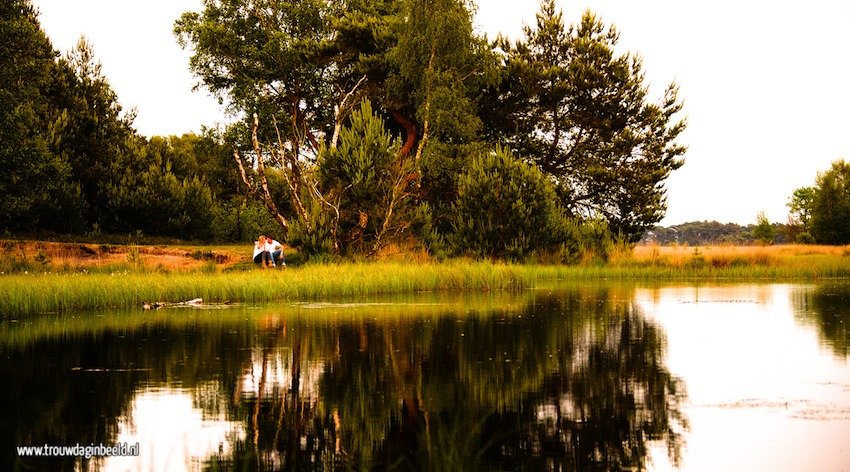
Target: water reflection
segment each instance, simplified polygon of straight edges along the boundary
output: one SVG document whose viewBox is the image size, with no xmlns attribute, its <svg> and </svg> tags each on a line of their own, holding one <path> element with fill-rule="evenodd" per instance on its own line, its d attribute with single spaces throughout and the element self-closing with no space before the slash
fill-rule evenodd
<svg viewBox="0 0 850 472">
<path fill-rule="evenodd" d="M 232 444 L 245 438 L 244 427 L 240 422 L 228 421 L 225 416 L 226 404 L 211 408 L 205 400 L 212 400 L 218 403 L 224 403 L 215 384 L 208 383 L 196 386 L 194 390 L 179 388 L 147 388 L 136 392 L 131 400 L 127 414 L 118 420 L 116 442 L 145 445 L 139 457 L 108 457 L 97 465 L 104 470 L 125 470 L 158 471 L 189 469 L 198 469 L 212 453 L 232 454 Z"/>
<path fill-rule="evenodd" d="M 0 377 L 6 380 L 0 388 L 0 461 L 18 468 L 87 469 L 301 469 L 348 468 L 436 470 L 516 469 L 599 470 L 644 469 L 651 445 L 662 443 L 674 465 L 681 455 L 687 423 L 684 413 L 685 385 L 668 371 L 665 362 L 666 339 L 660 328 L 633 303 L 633 290 L 602 286 L 525 294 L 501 304 L 491 299 L 358 307 L 350 304 L 251 309 L 225 314 L 172 313 L 163 318 L 140 320 L 137 314 L 125 314 L 74 324 L 55 318 L 0 328 Z M 141 442 L 140 458 L 99 460 L 18 458 L 13 445 L 113 443 L 117 441 Z"/>
<path fill-rule="evenodd" d="M 846 284 L 837 284 L 833 283 L 814 287 L 810 290 L 802 290 L 797 292 L 793 298 L 795 312 L 800 320 L 805 324 L 813 326 L 817 329 L 824 344 L 830 347 L 837 356 L 847 358 L 850 353 L 848 343 L 848 324 L 850 324 L 850 287 Z"/>
<path fill-rule="evenodd" d="M 665 365 L 688 385 L 689 395 L 685 410 L 691 427 L 687 435 L 687 446 L 679 465 L 687 471 L 741 470 L 842 470 L 847 469 L 850 431 L 850 367 L 840 349 L 833 349 L 838 332 L 827 326 L 835 319 L 814 308 L 821 301 L 822 312 L 833 313 L 842 312 L 841 304 L 821 295 L 823 289 L 833 294 L 835 288 L 787 285 L 741 285 L 703 287 L 667 287 L 635 290 L 635 299 L 646 315 L 661 327 L 669 338 L 665 359 Z M 676 464 L 667 464 L 653 452 L 653 469 L 658 470 L 676 470 Z"/>
</svg>

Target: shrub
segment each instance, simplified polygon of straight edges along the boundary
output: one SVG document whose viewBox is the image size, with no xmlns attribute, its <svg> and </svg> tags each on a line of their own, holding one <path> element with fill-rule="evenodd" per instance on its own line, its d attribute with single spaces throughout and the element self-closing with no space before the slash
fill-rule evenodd
<svg viewBox="0 0 850 472">
<path fill-rule="evenodd" d="M 217 241 L 242 242 L 253 241 L 259 234 L 275 234 L 280 232 L 280 228 L 263 204 L 253 200 L 234 199 L 229 202 L 217 205 L 212 210 L 213 215 L 211 225 L 213 239 Z"/>
<path fill-rule="evenodd" d="M 557 205 L 555 191 L 550 181 L 535 167 L 519 161 L 507 150 L 499 148 L 492 152 L 482 154 L 472 160 L 466 172 L 459 177 L 455 229 L 453 240 L 456 249 L 460 252 L 486 257 L 503 258 L 514 260 L 525 258 L 534 251 L 550 247 L 569 230 Z"/>
<path fill-rule="evenodd" d="M 612 238 L 607 222 L 598 219 L 583 221 L 565 216 L 561 216 L 557 221 L 553 235 L 559 243 L 555 254 L 557 262 L 571 264 L 582 263 L 607 262 L 611 253 L 618 245 L 626 245 L 625 240 L 617 242 Z"/>
<path fill-rule="evenodd" d="M 795 236 L 795 242 L 799 244 L 815 244 L 815 239 L 809 231 L 805 231 Z"/>
<path fill-rule="evenodd" d="M 287 242 L 308 258 L 312 260 L 317 260 L 329 257 L 336 253 L 334 246 L 333 229 L 334 222 L 330 213 L 324 210 L 319 202 L 311 199 L 305 201 L 307 214 L 312 228 L 308 231 L 307 223 L 296 218 L 291 221 Z"/>
</svg>

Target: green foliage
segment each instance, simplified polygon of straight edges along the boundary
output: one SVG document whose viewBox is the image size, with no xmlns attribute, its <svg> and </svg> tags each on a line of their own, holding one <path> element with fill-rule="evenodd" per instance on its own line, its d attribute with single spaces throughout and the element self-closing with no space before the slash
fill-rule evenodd
<svg viewBox="0 0 850 472">
<path fill-rule="evenodd" d="M 557 235 L 561 216 L 556 204 L 555 192 L 551 184 L 536 167 L 520 162 L 507 150 L 498 147 L 494 152 L 486 153 L 474 159 L 466 172 L 459 177 L 454 243 L 459 251 L 486 257 L 506 258 L 515 260 L 525 258 L 534 251 L 562 241 L 553 241 L 553 235 Z"/>
<path fill-rule="evenodd" d="M 776 232 L 768 219 L 764 211 L 760 211 L 757 217 L 757 223 L 753 231 L 753 237 L 760 243 L 766 245 L 772 244 L 776 236 Z"/>
<path fill-rule="evenodd" d="M 607 222 L 598 219 L 585 221 L 581 221 L 571 218 L 562 217 L 556 233 L 557 240 L 563 241 L 556 249 L 554 253 L 558 262 L 570 264 L 587 263 L 602 263 L 607 261 L 614 247 L 618 242 L 612 238 Z M 619 241 L 620 244 L 628 244 L 623 241 Z"/>
<path fill-rule="evenodd" d="M 850 164 L 842 160 L 833 163 L 829 170 L 817 175 L 815 195 L 812 202 L 810 226 L 812 235 L 818 243 L 827 244 L 850 244 Z"/>
<path fill-rule="evenodd" d="M 400 145 L 394 140 L 386 129 L 383 120 L 375 115 L 369 102 L 364 100 L 360 106 L 349 118 L 349 124 L 340 131 L 338 147 L 324 150 L 318 162 L 319 181 L 324 193 L 335 200 L 336 234 L 340 252 L 370 253 L 389 241 L 389 235 L 399 236 L 404 232 L 408 214 L 412 208 L 409 190 L 412 175 L 410 161 L 399 156 Z"/>
<path fill-rule="evenodd" d="M 437 228 L 434 222 L 434 217 L 430 206 L 427 202 L 423 202 L 415 208 L 413 217 L 412 218 L 411 233 L 421 242 L 428 253 L 437 260 L 445 260 L 450 254 L 450 248 L 446 238 Z"/>
<path fill-rule="evenodd" d="M 401 8 L 402 21 L 396 46 L 387 53 L 393 70 L 387 81 L 390 109 L 415 110 L 414 118 L 420 125 L 422 139 L 434 138 L 447 143 L 462 143 L 476 140 L 482 121 L 477 117 L 475 98 L 481 89 L 494 79 L 496 62 L 484 39 L 474 35 L 471 5 L 464 0 L 403 0 Z"/>
<path fill-rule="evenodd" d="M 172 173 L 170 163 L 163 167 L 154 162 L 143 172 L 124 172 L 118 182 L 107 187 L 110 212 L 116 216 L 113 228 L 118 231 L 140 230 L 148 234 L 175 236 L 186 238 L 208 240 L 212 238 L 209 233 L 212 216 L 210 210 L 213 205 L 212 194 L 203 181 L 198 178 L 180 180 Z"/>
<path fill-rule="evenodd" d="M 810 228 L 810 224 L 812 213 L 812 209 L 817 193 L 817 187 L 802 187 L 795 190 L 786 206 L 789 208 L 789 221 L 799 225 L 807 232 Z"/>
<path fill-rule="evenodd" d="M 299 166 L 284 163 L 294 177 L 317 176 L 317 192 L 300 191 L 289 198 L 304 199 L 309 215 L 294 211 L 300 206 L 280 211 L 297 226 L 290 241 L 302 241 L 315 252 L 330 247 L 342 253 L 372 253 L 392 235 L 416 225 L 436 248 L 454 229 L 473 227 L 454 212 L 471 204 L 455 204 L 461 192 L 457 175 L 467 175 L 472 158 L 481 152 L 482 130 L 487 139 L 503 142 L 540 166 L 559 185 L 557 194 L 568 213 L 544 210 L 544 217 L 528 209 L 529 226 L 548 218 L 550 227 L 561 227 L 562 241 L 586 238 L 569 226 L 584 227 L 570 218 L 605 220 L 611 230 L 633 240 L 664 215 L 663 180 L 680 165 L 684 148 L 674 142 L 685 126 L 672 118 L 682 109 L 672 84 L 659 104 L 649 104 L 639 58 L 631 55 L 615 56 L 617 33 L 588 12 L 577 27 L 566 28 L 552 1 L 544 2 L 536 28 L 527 28 L 525 40 L 512 45 L 502 41 L 502 81 L 496 81 L 499 67 L 495 50 L 473 32 L 471 2 L 460 0 L 421 1 L 288 2 L 256 1 L 247 9 L 243 0 L 206 1 L 203 11 L 185 13 L 174 25 L 180 43 L 194 51 L 189 65 L 204 85 L 249 117 L 256 111 L 264 123 L 286 123 L 285 127 L 263 126 L 259 141 L 294 154 Z M 527 232 L 509 237 L 509 244 L 494 233 L 493 248 L 474 253 L 524 257 L 542 244 Z M 371 124 L 360 115 L 346 118 L 347 101 L 368 96 L 378 112 L 395 118 L 391 124 Z M 411 171 L 418 171 L 417 194 L 428 210 L 416 216 L 412 206 L 398 201 L 411 191 L 405 180 Z M 388 126 L 405 131 L 405 142 L 391 151 Z M 338 144 L 326 141 L 343 122 Z M 455 240 L 470 242 L 466 233 Z M 397 155 L 416 157 L 410 163 Z M 553 199 L 543 206 L 558 207 Z"/>
<path fill-rule="evenodd" d="M 572 215 L 589 215 L 605 219 L 614 234 L 622 234 L 631 241 L 639 239 L 643 232 L 661 219 L 666 209 L 663 183 L 672 171 L 680 167 L 685 148 L 674 142 L 686 126 L 675 118 L 682 107 L 675 84 L 670 85 L 659 103 L 649 103 L 640 57 L 629 54 L 617 56 L 615 52 L 619 35 L 614 27 L 606 27 L 598 17 L 586 11 L 578 25 L 566 28 L 553 0 L 544 0 L 535 26 L 525 27 L 525 38 L 512 44 L 502 39 L 498 45 L 505 51 L 502 83 L 490 92 L 483 109 L 489 137 L 503 142 L 518 153 L 529 158 L 560 183 L 559 195 L 564 206 Z"/>
<path fill-rule="evenodd" d="M 132 166 L 136 159 L 135 154 L 139 149 L 132 123 L 135 117 L 134 112 L 124 113 L 117 96 L 103 74 L 101 65 L 95 58 L 93 49 L 85 38 L 81 38 L 74 49 L 56 63 L 59 72 L 54 102 L 63 111 L 54 126 L 57 136 L 54 143 L 55 151 L 66 159 L 70 165 L 74 180 L 79 187 L 84 204 L 87 224 L 98 223 L 102 226 L 108 226 L 108 204 L 107 187 L 115 182 L 116 171 Z"/>
<path fill-rule="evenodd" d="M 248 120 L 255 111 L 267 122 L 275 115 L 279 123 L 295 123 L 294 127 L 281 129 L 283 140 L 302 139 L 305 131 L 314 138 L 322 132 L 329 136 L 333 125 L 333 106 L 338 100 L 338 90 L 350 90 L 359 79 L 355 69 L 358 55 L 344 52 L 336 42 L 335 26 L 351 10 L 357 10 L 357 2 L 347 6 L 340 2 L 315 1 L 283 2 L 271 0 L 257 0 L 247 6 L 245 0 L 212 0 L 205 3 L 203 12 L 186 12 L 175 22 L 174 31 L 181 45 L 192 50 L 190 69 L 211 92 L 227 100 L 232 108 L 243 111 Z M 277 138 L 273 130 L 268 126 L 261 133 L 261 140 L 275 142 Z"/>
<path fill-rule="evenodd" d="M 432 216 L 433 227 L 439 234 L 446 235 L 453 231 L 455 204 L 458 193 L 458 176 L 464 173 L 473 159 L 480 154 L 488 152 L 489 147 L 482 143 L 474 143 L 461 145 L 447 144 L 433 139 L 424 151 L 420 164 L 421 184 L 420 198 L 429 204 Z"/>
<path fill-rule="evenodd" d="M 239 180 L 238 174 L 233 165 L 232 149 L 224 143 L 223 139 L 214 132 L 209 130 L 204 130 L 201 135 L 193 134 L 185 134 L 181 136 L 160 137 L 156 136 L 149 139 L 146 146 L 146 150 L 152 160 L 171 163 L 171 171 L 180 179 L 199 177 L 203 179 L 215 198 L 227 199 L 235 195 L 238 188 Z"/>
<path fill-rule="evenodd" d="M 799 244 L 815 244 L 816 242 L 815 238 L 813 237 L 811 233 L 807 232 L 803 232 L 798 234 L 797 234 L 795 238 L 795 242 Z"/>
<path fill-rule="evenodd" d="M 54 121 L 59 119 L 59 113 L 52 104 L 51 94 L 54 88 L 56 74 L 55 53 L 48 39 L 41 29 L 34 9 L 28 0 L 10 0 L 0 4 L 0 35 L 3 39 L 0 47 L 0 152 L 0 226 L 9 230 L 33 230 L 41 228 L 66 230 L 79 221 L 79 190 L 70 180 L 70 169 L 66 160 L 51 149 L 56 137 Z"/>
<path fill-rule="evenodd" d="M 254 240 L 261 234 L 265 235 L 274 233 L 279 227 L 262 204 L 253 200 L 248 200 L 240 197 L 232 199 L 214 207 L 211 225 L 211 235 L 213 240 L 217 241 L 240 242 L 246 242 Z"/>
</svg>

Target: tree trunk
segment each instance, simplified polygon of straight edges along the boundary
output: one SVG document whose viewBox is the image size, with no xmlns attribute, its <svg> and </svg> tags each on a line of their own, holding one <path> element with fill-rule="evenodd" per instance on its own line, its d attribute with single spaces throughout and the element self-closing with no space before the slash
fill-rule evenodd
<svg viewBox="0 0 850 472">
<path fill-rule="evenodd" d="M 435 47 L 432 42 L 431 51 L 427 68 L 425 73 L 426 81 L 426 90 L 425 115 L 423 126 L 423 132 L 417 150 L 414 161 L 416 170 L 418 170 L 421 157 L 429 136 L 429 127 L 431 107 L 431 97 L 430 76 L 433 70 L 433 64 L 436 52 Z"/>
<path fill-rule="evenodd" d="M 237 149 L 234 148 L 233 152 L 234 158 L 236 162 L 243 182 L 247 187 L 250 194 L 264 203 L 266 207 L 275 220 L 279 225 L 284 235 L 288 234 L 289 224 L 286 218 L 280 213 L 270 197 L 266 198 L 260 191 L 255 184 L 250 181 L 241 158 Z"/>
<path fill-rule="evenodd" d="M 393 110 L 392 115 L 398 124 L 402 126 L 405 131 L 405 141 L 400 151 L 401 157 L 408 157 L 415 146 L 417 138 L 417 131 L 416 124 L 405 116 L 400 110 Z"/>
</svg>

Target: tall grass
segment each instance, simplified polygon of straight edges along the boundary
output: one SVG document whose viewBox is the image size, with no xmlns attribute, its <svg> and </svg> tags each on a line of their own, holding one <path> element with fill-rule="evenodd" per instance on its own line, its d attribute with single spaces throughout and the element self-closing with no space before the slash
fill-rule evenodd
<svg viewBox="0 0 850 472">
<path fill-rule="evenodd" d="M 745 255 L 730 253 L 723 257 L 710 251 L 690 248 L 688 254 L 676 260 L 659 257 L 629 257 L 603 265 L 562 266 L 548 265 L 517 265 L 500 263 L 457 261 L 442 263 L 412 263 L 394 262 L 322 264 L 282 270 L 256 270 L 223 273 L 185 272 L 180 273 L 130 272 L 107 274 L 20 274 L 0 276 L 0 316 L 12 317 L 24 314 L 112 308 L 141 307 L 144 302 L 176 302 L 200 297 L 209 302 L 260 302 L 276 300 L 312 300 L 330 297 L 345 297 L 403 293 L 517 290 L 539 287 L 559 281 L 622 280 L 638 281 L 755 280 L 809 280 L 850 278 L 850 258 L 842 254 L 809 253 L 787 256 L 777 253 L 757 252 L 745 259 Z"/>
<path fill-rule="evenodd" d="M 411 265 L 403 264 L 352 264 L 310 265 L 301 269 L 271 270 L 207 274 L 189 273 L 49 274 L 21 274 L 0 276 L 0 314 L 10 316 L 32 313 L 142 306 L 144 302 L 164 301 L 175 302 L 200 297 L 209 302 L 237 301 L 256 302 L 275 300 L 308 300 L 334 296 L 351 296 L 432 291 L 507 290 L 527 287 L 532 280 L 526 267 L 499 264 L 481 263 Z"/>
</svg>

